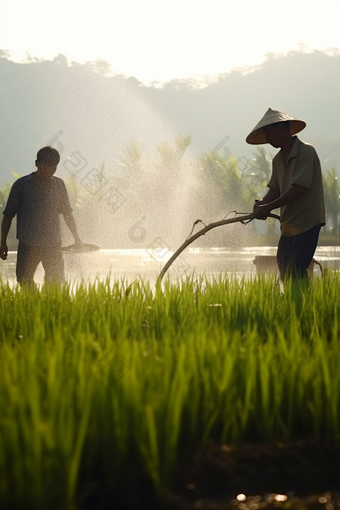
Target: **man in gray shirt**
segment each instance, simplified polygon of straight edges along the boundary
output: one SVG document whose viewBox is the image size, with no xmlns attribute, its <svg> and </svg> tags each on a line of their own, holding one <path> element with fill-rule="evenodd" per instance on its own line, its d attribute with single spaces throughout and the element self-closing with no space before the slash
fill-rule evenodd
<svg viewBox="0 0 340 510">
<path fill-rule="evenodd" d="M 76 245 L 82 243 L 78 234 L 76 224 L 72 212 L 67 191 L 63 180 L 54 176 L 60 159 L 58 151 L 52 147 L 44 147 L 38 151 L 35 163 L 37 168 L 35 172 L 20 178 L 13 184 L 3 215 L 1 234 L 0 256 L 3 260 L 7 259 L 7 236 L 10 229 L 13 217 L 17 214 L 17 238 L 19 242 L 18 247 L 16 273 L 18 283 L 34 286 L 34 275 L 40 261 L 45 271 L 45 282 L 65 282 L 64 265 L 61 241 L 61 234 L 59 214 L 63 215 L 66 224 L 74 237 Z"/>
<path fill-rule="evenodd" d="M 246 139 L 247 143 L 254 144 L 261 144 L 268 143 L 274 147 L 282 149 L 274 156 L 272 173 L 268 186 L 269 190 L 262 200 L 255 200 L 254 217 L 260 219 L 265 219 L 273 209 L 280 208 L 281 236 L 279 242 L 277 254 L 277 261 L 282 282 L 287 277 L 308 279 L 307 269 L 313 258 L 317 245 L 321 227 L 325 225 L 325 208 L 321 167 L 319 159 L 314 147 L 298 139 L 295 135 L 304 129 L 306 122 L 279 111 L 269 108 L 263 117 Z"/>
</svg>

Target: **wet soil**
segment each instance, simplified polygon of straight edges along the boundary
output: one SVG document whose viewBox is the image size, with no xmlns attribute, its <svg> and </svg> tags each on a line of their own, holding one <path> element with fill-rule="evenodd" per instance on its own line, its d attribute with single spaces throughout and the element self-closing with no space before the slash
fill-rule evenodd
<svg viewBox="0 0 340 510">
<path fill-rule="evenodd" d="M 213 443 L 198 448 L 193 456 L 180 455 L 179 467 L 166 488 L 164 500 L 160 501 L 154 491 L 151 481 L 141 473 L 136 465 L 130 465 L 118 490 L 111 491 L 107 480 L 97 480 L 83 489 L 78 499 L 77 510 L 128 510 L 132 509 L 151 510 L 183 510 L 206 509 L 254 510 L 265 508 L 270 509 L 282 506 L 283 509 L 311 510 L 317 509 L 334 510 L 340 509 L 340 444 L 321 443 L 313 439 L 306 439 L 301 441 L 288 443 L 269 443 L 261 445 L 248 445 L 232 448 L 227 445 L 220 445 Z"/>
<path fill-rule="evenodd" d="M 328 506 L 327 510 L 331 510 L 330 505 L 339 503 L 338 508 L 340 508 L 340 444 L 323 444 L 312 439 L 306 439 L 302 441 L 287 443 L 270 443 L 262 445 L 248 445 L 232 449 L 227 445 L 218 445 L 211 443 L 197 451 L 193 458 L 187 461 L 173 481 L 171 491 L 178 509 L 211 508 L 240 508 L 244 510 L 248 507 L 247 500 L 252 502 L 252 509 L 265 507 L 255 506 L 261 501 L 276 507 L 282 505 L 286 508 L 311 508 L 315 503 L 319 509 L 324 504 Z M 239 493 L 249 497 L 244 502 L 235 499 Z M 276 494 L 288 496 L 286 500 L 280 502 L 275 499 Z M 322 504 L 317 500 L 324 497 Z M 256 495 L 258 502 L 254 502 Z"/>
</svg>

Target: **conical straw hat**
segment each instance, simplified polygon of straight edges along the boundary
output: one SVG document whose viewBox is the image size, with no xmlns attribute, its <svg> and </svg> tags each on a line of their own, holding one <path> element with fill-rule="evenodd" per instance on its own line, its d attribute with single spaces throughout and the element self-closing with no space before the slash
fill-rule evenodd
<svg viewBox="0 0 340 510">
<path fill-rule="evenodd" d="M 268 143 L 265 133 L 263 131 L 263 127 L 279 122 L 283 122 L 290 121 L 290 134 L 293 135 L 301 131 L 306 127 L 306 123 L 301 120 L 279 111 L 269 108 L 265 114 L 259 122 L 247 137 L 246 140 L 247 143 L 256 145 L 261 144 Z"/>
</svg>

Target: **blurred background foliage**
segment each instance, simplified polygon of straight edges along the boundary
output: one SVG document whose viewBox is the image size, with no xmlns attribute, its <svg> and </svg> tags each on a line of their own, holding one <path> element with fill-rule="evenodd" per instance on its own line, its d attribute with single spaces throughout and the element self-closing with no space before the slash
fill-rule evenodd
<svg viewBox="0 0 340 510">
<path fill-rule="evenodd" d="M 184 194 L 185 199 L 194 203 L 194 214 L 212 221 L 220 220 L 232 211 L 247 213 L 252 211 L 254 200 L 265 195 L 270 177 L 273 157 L 262 147 L 257 147 L 252 158 L 236 158 L 231 154 L 226 158 L 213 151 L 209 151 L 199 157 L 194 158 L 188 155 L 191 136 L 176 135 L 172 143 L 166 141 L 156 146 L 151 162 L 145 163 L 145 152 L 143 146 L 134 140 L 123 146 L 115 168 L 107 169 L 104 162 L 99 168 L 98 174 L 111 188 L 117 190 L 123 198 L 129 196 L 130 202 L 129 210 L 119 217 L 119 222 L 133 222 L 136 215 L 150 213 L 156 226 L 158 221 L 165 220 L 169 229 L 173 229 L 171 210 L 179 193 Z M 70 174 L 65 180 L 73 210 L 86 220 L 87 231 L 96 231 L 109 221 L 103 211 L 103 203 L 81 183 L 79 176 Z M 334 245 L 340 242 L 339 222 L 340 206 L 340 187 L 335 167 L 323 173 L 324 190 L 326 213 L 326 225 L 321 231 L 319 244 Z M 252 233 L 251 241 L 255 244 L 276 245 L 279 234 L 279 223 L 270 219 L 264 222 L 252 222 L 248 230 Z M 6 183 L 0 190 L 0 207 L 3 212 L 8 198 L 12 183 Z M 17 248 L 15 220 L 8 238 L 9 250 Z M 188 230 L 192 222 L 192 216 L 186 221 L 186 210 L 178 211 Z M 20 176 L 13 171 L 13 182 Z M 160 195 L 162 210 L 159 209 Z"/>
</svg>

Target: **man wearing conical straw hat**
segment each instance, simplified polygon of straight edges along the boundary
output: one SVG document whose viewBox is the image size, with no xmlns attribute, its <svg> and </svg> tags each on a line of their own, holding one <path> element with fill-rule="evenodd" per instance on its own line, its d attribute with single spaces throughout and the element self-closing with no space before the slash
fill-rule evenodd
<svg viewBox="0 0 340 510">
<path fill-rule="evenodd" d="M 260 121 L 246 138 L 246 142 L 253 145 L 268 143 L 274 147 L 281 149 L 274 158 L 272 164 L 272 173 L 268 186 L 269 190 L 262 200 L 256 200 L 254 207 L 255 218 L 265 219 L 272 210 L 280 208 L 281 235 L 278 246 L 277 261 L 282 282 L 288 276 L 295 278 L 307 278 L 307 269 L 312 260 L 318 241 L 320 229 L 325 223 L 325 210 L 321 167 L 319 159 L 314 147 L 302 141 L 295 135 L 305 128 L 305 122 L 282 112 L 269 108 Z"/>
</svg>

